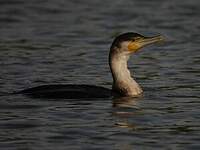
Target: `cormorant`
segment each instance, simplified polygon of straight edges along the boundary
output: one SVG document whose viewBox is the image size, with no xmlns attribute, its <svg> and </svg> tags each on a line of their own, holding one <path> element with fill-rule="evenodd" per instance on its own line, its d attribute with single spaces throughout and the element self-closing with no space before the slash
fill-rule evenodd
<svg viewBox="0 0 200 150">
<path fill-rule="evenodd" d="M 51 98 L 101 98 L 113 96 L 122 96 L 135 97 L 141 95 L 142 91 L 141 87 L 138 84 L 131 76 L 130 72 L 128 69 L 127 62 L 130 56 L 130 55 L 134 54 L 138 51 L 143 47 L 150 44 L 158 42 L 163 40 L 163 36 L 145 37 L 137 33 L 129 32 L 120 35 L 115 38 L 110 48 L 109 59 L 109 64 L 113 79 L 112 90 L 102 87 L 91 85 L 83 85 L 63 84 L 57 85 L 59 84 L 49 85 L 43 85 L 36 87 L 30 88 L 17 92 L 19 94 L 24 94 L 32 97 Z"/>
</svg>

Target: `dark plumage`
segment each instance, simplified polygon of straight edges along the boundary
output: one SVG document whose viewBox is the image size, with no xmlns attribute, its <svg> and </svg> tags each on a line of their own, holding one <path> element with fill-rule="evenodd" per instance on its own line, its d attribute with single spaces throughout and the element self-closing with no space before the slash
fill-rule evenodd
<svg viewBox="0 0 200 150">
<path fill-rule="evenodd" d="M 134 38 L 141 37 L 145 37 L 137 33 L 131 32 L 126 32 L 128 33 L 121 34 L 116 37 L 113 42 L 111 46 L 111 50 L 113 47 L 116 47 L 120 48 L 120 43 L 122 43 L 124 41 L 131 41 L 132 39 L 132 41 L 136 39 Z"/>
<path fill-rule="evenodd" d="M 63 84 L 55 84 L 53 85 L 44 85 L 26 89 L 15 93 L 18 94 L 24 94 L 31 97 L 36 98 L 46 98 L 50 99 L 61 98 L 66 98 L 70 99 L 75 98 L 103 98 L 112 96 L 111 90 L 103 87 L 100 87 L 92 85 L 81 85 Z"/>
</svg>

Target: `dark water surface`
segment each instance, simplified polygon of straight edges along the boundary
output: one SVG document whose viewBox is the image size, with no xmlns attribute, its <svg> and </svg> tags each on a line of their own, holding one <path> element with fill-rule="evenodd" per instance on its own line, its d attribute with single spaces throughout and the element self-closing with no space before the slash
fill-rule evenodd
<svg viewBox="0 0 200 150">
<path fill-rule="evenodd" d="M 185 149 L 200 150 L 200 54 L 199 43 L 200 39 L 199 0 L 153 0 L 117 0 L 113 1 L 105 0 L 92 0 L 88 1 L 78 0 L 0 0 L 0 92 L 11 92 L 38 85 L 55 83 L 80 84 L 92 84 L 111 88 L 112 80 L 107 61 L 110 44 L 116 34 L 123 32 L 132 31 L 147 35 L 163 34 L 168 40 L 167 45 L 150 46 L 131 58 L 129 65 L 131 71 L 144 90 L 144 96 L 139 99 L 96 99 L 70 100 L 66 99 L 54 100 L 34 99 L 19 95 L 0 96 L 0 150 L 29 149 L 39 150 L 92 149 L 115 149 L 119 150 L 146 149 Z"/>
</svg>

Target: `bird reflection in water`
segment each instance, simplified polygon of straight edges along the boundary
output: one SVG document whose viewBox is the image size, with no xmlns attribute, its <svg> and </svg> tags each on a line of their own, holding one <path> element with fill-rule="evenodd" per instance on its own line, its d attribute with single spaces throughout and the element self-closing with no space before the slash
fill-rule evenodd
<svg viewBox="0 0 200 150">
<path fill-rule="evenodd" d="M 140 108 L 140 104 L 142 97 L 118 97 L 113 99 L 113 107 L 114 109 L 113 114 L 116 118 L 117 116 L 117 123 L 116 121 L 115 125 L 122 128 L 127 128 L 135 130 L 137 129 L 137 126 L 133 123 L 129 121 L 129 119 L 140 113 L 141 113 L 142 109 Z"/>
</svg>

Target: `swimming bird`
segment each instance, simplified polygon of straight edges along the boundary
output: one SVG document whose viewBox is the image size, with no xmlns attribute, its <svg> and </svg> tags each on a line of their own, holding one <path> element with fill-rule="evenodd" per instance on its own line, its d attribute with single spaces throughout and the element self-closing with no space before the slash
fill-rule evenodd
<svg viewBox="0 0 200 150">
<path fill-rule="evenodd" d="M 129 33 L 124 33 L 117 36 L 112 43 L 110 48 L 109 59 L 109 64 L 113 79 L 112 90 L 102 87 L 91 85 L 77 85 L 69 84 L 71 85 L 65 84 L 43 85 L 36 87 L 30 88 L 17 92 L 19 94 L 23 94 L 34 97 L 53 98 L 98 98 L 114 96 L 125 96 L 132 97 L 139 96 L 143 92 L 141 88 L 137 82 L 132 77 L 127 65 L 127 61 L 129 60 L 129 57 L 137 52 L 143 47 L 150 44 L 158 42 L 163 40 L 163 37 L 161 36 L 146 37 L 140 34 L 132 32 L 127 32 Z"/>
</svg>

